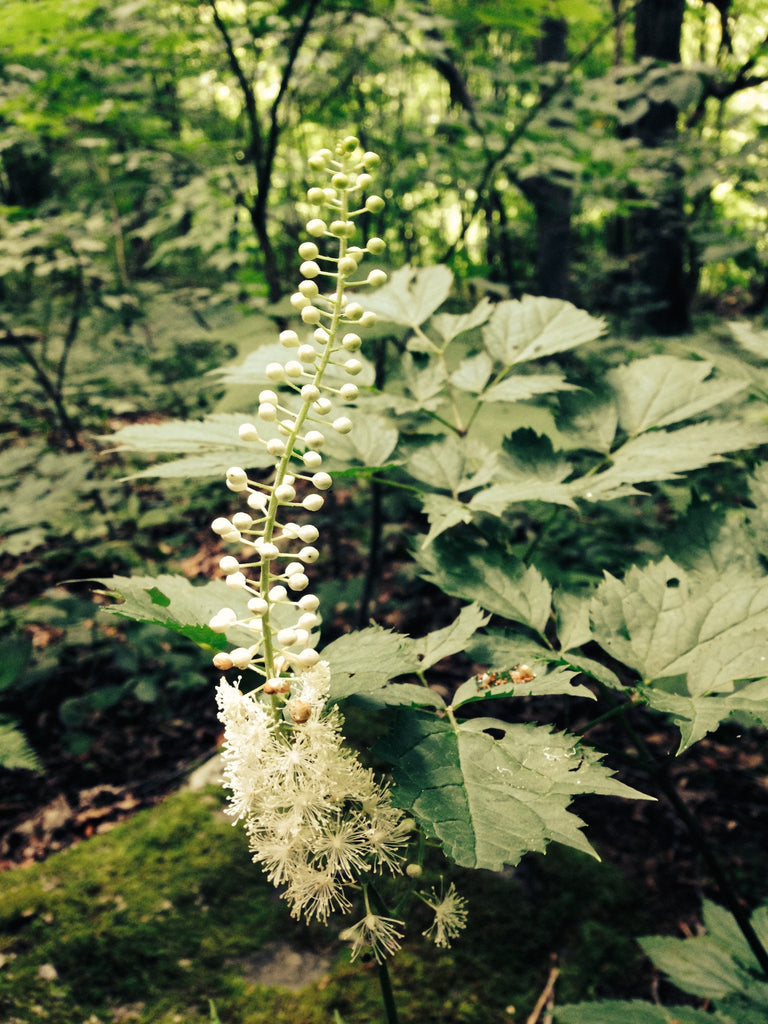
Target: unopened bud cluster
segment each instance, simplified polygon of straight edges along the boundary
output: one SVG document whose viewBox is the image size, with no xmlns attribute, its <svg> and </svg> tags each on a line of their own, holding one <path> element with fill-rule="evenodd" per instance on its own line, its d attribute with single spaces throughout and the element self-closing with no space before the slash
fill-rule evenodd
<svg viewBox="0 0 768 1024">
<path fill-rule="evenodd" d="M 219 669 L 252 669 L 263 676 L 263 691 L 290 705 L 291 675 L 312 668 L 318 661 L 313 632 L 320 623 L 317 597 L 309 592 L 308 566 L 317 560 L 319 531 L 305 516 L 321 509 L 333 480 L 323 467 L 323 449 L 328 433 L 347 434 L 353 425 L 343 406 L 357 398 L 358 386 L 351 380 L 364 368 L 356 354 L 362 342 L 357 329 L 371 326 L 377 318 L 346 292 L 350 286 L 383 284 L 387 274 L 375 268 L 363 276 L 358 268 L 368 254 L 378 255 L 386 248 L 381 238 L 371 237 L 355 245 L 361 215 L 382 210 L 384 203 L 378 195 L 367 194 L 378 155 L 360 150 L 357 138 L 347 137 L 332 151 L 324 148 L 310 158 L 309 164 L 324 184 L 311 187 L 306 196 L 318 213 L 305 226 L 312 240 L 299 245 L 301 281 L 290 302 L 306 326 L 306 331 L 284 330 L 278 339 L 288 352 L 285 361 L 268 363 L 264 372 L 272 386 L 260 391 L 257 421 L 272 425 L 267 439 L 262 438 L 258 423 L 244 423 L 239 430 L 241 440 L 264 446 L 275 461 L 275 473 L 269 482 L 252 479 L 243 467 L 230 467 L 225 478 L 228 489 L 243 496 L 247 510 L 213 520 L 212 529 L 225 541 L 236 543 L 246 556 L 225 555 L 219 564 L 230 587 L 247 595 L 247 615 L 224 607 L 210 621 L 211 629 L 224 633 L 236 626 L 252 635 L 252 642 L 215 655 L 214 662 Z M 285 609 L 293 609 L 293 621 L 287 626 Z"/>
</svg>

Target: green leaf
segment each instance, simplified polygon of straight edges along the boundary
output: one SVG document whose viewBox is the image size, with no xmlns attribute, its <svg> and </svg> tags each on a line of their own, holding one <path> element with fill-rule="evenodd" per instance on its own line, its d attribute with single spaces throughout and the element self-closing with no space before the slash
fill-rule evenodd
<svg viewBox="0 0 768 1024">
<path fill-rule="evenodd" d="M 435 316 L 431 325 L 439 332 L 446 344 L 461 334 L 485 323 L 494 307 L 487 298 L 483 298 L 473 309 L 467 313 L 458 315 L 443 313 Z"/>
<path fill-rule="evenodd" d="M 485 402 L 514 402 L 526 400 L 536 395 L 565 391 L 578 390 L 576 386 L 568 383 L 562 374 L 540 374 L 518 375 L 510 377 L 494 385 L 481 395 L 481 400 Z"/>
<path fill-rule="evenodd" d="M 214 449 L 239 450 L 244 453 L 256 454 L 261 448 L 253 444 L 239 441 L 238 427 L 250 417 L 241 413 L 211 415 L 202 421 L 188 420 L 169 420 L 161 423 L 131 424 L 110 435 L 103 436 L 99 439 L 110 444 L 109 451 L 128 451 L 154 453 L 195 454 Z"/>
<path fill-rule="evenodd" d="M 737 570 L 725 575 L 715 572 L 690 574 L 667 558 L 643 568 L 633 567 L 622 582 L 607 574 L 591 602 L 590 613 L 593 636 L 609 654 L 638 671 L 646 682 L 643 692 L 650 705 L 672 715 L 682 730 L 681 751 L 735 711 L 745 711 L 764 721 L 768 715 L 768 688 L 765 677 L 768 672 L 768 577 L 748 577 Z M 756 680 L 751 686 L 736 683 L 740 680 Z"/>
<path fill-rule="evenodd" d="M 462 360 L 457 369 L 450 376 L 450 382 L 459 389 L 472 393 L 477 393 L 481 392 L 488 380 L 493 368 L 493 362 L 486 352 L 482 352 Z"/>
<path fill-rule="evenodd" d="M 210 581 L 201 586 L 194 586 L 186 577 L 166 575 L 155 577 L 149 576 L 98 578 L 94 580 L 107 587 L 109 596 L 121 599 L 119 604 L 107 606 L 106 610 L 118 616 L 157 624 L 188 637 L 200 645 L 219 650 L 229 650 L 238 631 L 228 631 L 227 637 L 212 630 L 207 623 L 221 608 L 243 603 L 242 618 L 248 616 L 241 595 L 236 593 L 221 580 Z M 247 633 L 244 637 L 246 646 L 252 641 Z"/>
<path fill-rule="evenodd" d="M 506 300 L 497 304 L 483 333 L 484 342 L 491 355 L 505 367 L 570 349 L 599 337 L 605 331 L 605 322 L 592 316 L 563 300 L 526 295 L 520 300 Z"/>
<path fill-rule="evenodd" d="M 470 640 L 478 630 L 488 623 L 490 616 L 484 614 L 477 605 L 468 605 L 461 610 L 457 618 L 448 626 L 430 633 L 415 641 L 421 657 L 421 669 L 424 670 L 432 666 L 442 659 L 456 653 L 465 651 Z"/>
<path fill-rule="evenodd" d="M 758 962 L 729 913 L 709 901 L 705 901 L 705 922 L 708 934 L 684 939 L 655 936 L 641 939 L 640 944 L 644 951 L 679 989 L 699 997 L 718 1000 L 730 994 L 741 993 L 747 997 L 748 1003 L 758 1004 L 764 1011 L 768 1010 L 768 983 L 758 980 L 760 969 Z"/>
<path fill-rule="evenodd" d="M 501 517 L 510 506 L 524 502 L 539 501 L 575 508 L 571 484 L 555 480 L 544 480 L 533 475 L 521 473 L 519 481 L 493 485 L 476 493 L 469 502 L 469 508 L 474 512 L 485 512 Z M 564 468 L 566 472 L 570 467 L 565 464 Z"/>
<path fill-rule="evenodd" d="M 455 495 L 459 492 L 465 473 L 466 450 L 462 440 L 452 435 L 447 435 L 445 438 L 427 445 L 414 452 L 408 460 L 407 467 L 410 474 L 419 484 L 424 484 L 448 491 Z"/>
<path fill-rule="evenodd" d="M 674 1006 L 666 1007 L 637 1000 L 629 1001 L 607 1000 L 591 1003 L 568 1004 L 558 1007 L 555 1012 L 557 1022 L 564 1024 L 738 1024 L 736 1020 L 718 1015 L 714 1016 L 705 1011 L 686 1006 Z"/>
<path fill-rule="evenodd" d="M 729 321 L 727 325 L 735 341 L 747 351 L 763 360 L 768 360 L 768 330 L 758 329 L 748 321 Z"/>
<path fill-rule="evenodd" d="M 453 274 L 446 266 L 440 265 L 422 268 L 416 268 L 406 265 L 390 275 L 388 283 L 365 297 L 366 307 L 376 313 L 382 320 L 416 329 L 423 324 L 447 298 L 453 282 Z"/>
<path fill-rule="evenodd" d="M 472 513 L 467 504 L 459 500 L 436 494 L 428 494 L 422 498 L 422 510 L 427 517 L 430 525 L 430 529 L 421 544 L 422 550 L 428 547 L 437 536 L 454 526 L 462 522 L 466 524 L 472 521 Z"/>
<path fill-rule="evenodd" d="M 654 427 L 667 426 L 696 415 L 733 397 L 746 387 L 745 381 L 722 379 L 709 379 L 713 365 L 703 360 L 683 359 L 668 355 L 656 355 L 615 368 L 607 373 L 608 380 L 615 389 L 621 427 L 632 437 Z"/>
<path fill-rule="evenodd" d="M 353 425 L 352 431 L 346 435 L 339 435 L 329 429 L 326 433 L 326 443 L 323 449 L 323 453 L 345 464 L 357 460 L 367 467 L 379 467 L 384 465 L 398 443 L 398 429 L 392 425 L 392 420 L 375 414 L 357 412 L 351 414 Z"/>
<path fill-rule="evenodd" d="M 341 636 L 323 649 L 322 657 L 329 662 L 331 670 L 330 694 L 332 700 L 337 701 L 356 696 L 372 698 L 381 703 L 395 704 L 402 703 L 402 694 L 408 694 L 407 703 L 440 706 L 443 702 L 437 694 L 425 687 L 417 686 L 388 685 L 393 678 L 418 672 L 420 665 L 417 642 L 405 635 L 377 626 L 373 626 Z"/>
<path fill-rule="evenodd" d="M 398 714 L 392 731 L 375 752 L 393 765 L 393 800 L 417 819 L 428 836 L 439 839 L 448 858 L 461 866 L 494 870 L 516 864 L 527 851 L 543 851 L 550 841 L 557 841 L 596 856 L 580 830 L 583 823 L 566 809 L 575 793 L 598 793 L 628 796 L 640 796 L 611 777 L 592 750 L 579 748 L 577 740 L 536 725 L 513 725 L 489 718 L 474 719 L 460 724 L 425 713 Z"/>
<path fill-rule="evenodd" d="M 636 492 L 633 485 L 637 483 L 676 479 L 684 473 L 710 464 L 724 461 L 723 453 L 755 447 L 768 442 L 768 427 L 759 423 L 728 421 L 708 421 L 687 426 L 674 430 L 658 429 L 632 438 L 610 455 L 613 465 L 601 473 L 571 481 L 569 485 L 573 496 L 609 500 Z"/>
<path fill-rule="evenodd" d="M 30 745 L 22 732 L 11 720 L 0 720 L 0 767 L 7 770 L 25 770 L 35 772 L 42 771 L 42 765 L 37 755 Z"/>
</svg>

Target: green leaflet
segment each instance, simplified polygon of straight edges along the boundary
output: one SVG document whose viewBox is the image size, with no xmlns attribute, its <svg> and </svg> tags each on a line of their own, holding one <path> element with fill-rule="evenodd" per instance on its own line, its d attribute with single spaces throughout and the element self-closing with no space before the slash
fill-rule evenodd
<svg viewBox="0 0 768 1024">
<path fill-rule="evenodd" d="M 768 715 L 768 686 L 763 685 L 768 671 L 768 578 L 744 575 L 739 570 L 723 575 L 716 571 L 689 573 L 667 558 L 643 568 L 633 567 L 621 582 L 608 574 L 591 601 L 590 614 L 593 637 L 606 651 L 638 672 L 646 682 L 643 691 L 650 705 L 674 716 L 683 733 L 682 750 L 734 712 L 745 711 L 762 720 Z M 738 680 L 758 680 L 752 686 L 736 685 Z"/>
<path fill-rule="evenodd" d="M 402 687 L 387 685 L 396 677 L 415 673 L 420 668 L 416 642 L 407 636 L 379 626 L 372 626 L 340 637 L 322 649 L 322 657 L 329 662 L 331 670 L 331 699 L 336 701 L 355 696 L 361 696 L 373 699 L 380 703 L 401 703 Z M 424 699 L 418 703 L 441 705 L 443 701 L 426 687 L 409 686 L 407 692 L 418 691 Z M 417 703 L 409 697 L 407 703 Z"/>
<path fill-rule="evenodd" d="M 632 437 L 654 427 L 666 426 L 694 416 L 733 397 L 746 387 L 745 381 L 722 379 L 708 379 L 713 368 L 712 364 L 702 360 L 682 359 L 667 355 L 658 355 L 640 359 L 608 371 L 607 378 L 615 390 L 621 428 Z"/>
<path fill-rule="evenodd" d="M 567 350 L 599 337 L 605 330 L 605 322 L 563 300 L 526 295 L 520 300 L 506 300 L 497 304 L 483 332 L 484 343 L 492 356 L 505 367 Z"/>
<path fill-rule="evenodd" d="M 7 770 L 16 770 L 21 769 L 35 772 L 43 770 L 37 755 L 22 732 L 11 720 L 0 720 L 0 768 Z"/>
<path fill-rule="evenodd" d="M 390 279 L 385 285 L 365 297 L 366 308 L 376 313 L 381 319 L 400 325 L 415 328 L 424 323 L 442 304 L 449 294 L 453 281 L 453 274 L 445 265 L 417 268 L 406 265 L 391 274 Z"/>
<path fill-rule="evenodd" d="M 186 577 L 166 575 L 155 577 L 146 576 L 99 578 L 94 579 L 108 588 L 108 595 L 122 599 L 120 603 L 106 607 L 110 613 L 127 618 L 155 623 L 187 637 L 199 644 L 218 650 L 229 650 L 238 630 L 228 630 L 227 637 L 210 629 L 207 623 L 223 607 L 236 607 L 243 598 L 220 580 L 211 581 L 201 586 L 194 586 Z M 244 634 L 244 641 L 250 642 L 250 634 Z M 247 615 L 243 605 L 243 616 Z"/>
<path fill-rule="evenodd" d="M 437 315 L 433 318 L 432 325 L 441 335 L 446 344 L 461 334 L 484 323 L 488 318 L 494 308 L 492 303 L 487 298 L 483 298 L 472 310 L 467 313 L 458 315 L 443 313 Z"/>
<path fill-rule="evenodd" d="M 666 1007 L 643 1002 L 639 1000 L 627 1001 L 608 1000 L 599 1002 L 574 1004 L 558 1007 L 555 1012 L 555 1018 L 558 1024 L 746 1024 L 718 1014 L 713 1015 L 705 1011 L 686 1006 L 674 1006 Z"/>
<path fill-rule="evenodd" d="M 613 464 L 604 472 L 571 481 L 569 485 L 572 495 L 592 499 L 610 500 L 637 492 L 634 485 L 638 483 L 674 479 L 691 470 L 722 461 L 725 453 L 750 448 L 768 442 L 768 427 L 761 423 L 714 421 L 691 424 L 675 430 L 662 429 L 650 431 L 629 440 L 610 455 Z"/>
<path fill-rule="evenodd" d="M 567 382 L 562 374 L 552 373 L 548 374 L 520 374 L 509 377 L 494 385 L 481 395 L 482 402 L 511 402 L 524 401 L 536 395 L 577 390 L 576 386 Z"/>
<path fill-rule="evenodd" d="M 760 967 L 731 914 L 715 904 L 705 900 L 702 911 L 707 934 L 684 939 L 654 936 L 639 940 L 643 950 L 680 990 L 714 1002 L 714 1013 L 679 1006 L 665 1007 L 635 1001 L 629 1002 L 613 1001 L 575 1004 L 558 1008 L 556 1018 L 566 1024 L 698 1024 L 763 1024 L 768 1013 L 768 984 L 761 978 Z M 763 943 L 768 942 L 768 907 L 762 906 L 754 912 L 751 919 L 752 926 Z"/>
<path fill-rule="evenodd" d="M 509 620 L 524 624 L 542 634 L 550 614 L 552 588 L 533 565 L 523 570 L 520 565 L 498 553 L 482 555 L 478 553 L 461 554 L 453 549 L 445 555 L 430 549 L 419 554 L 419 560 L 424 568 L 424 576 L 450 595 L 473 601 L 485 610 Z"/>
<path fill-rule="evenodd" d="M 592 750 L 580 748 L 576 739 L 537 725 L 510 725 L 494 719 L 474 719 L 460 724 L 424 712 L 400 713 L 387 739 L 378 745 L 375 752 L 393 765 L 393 800 L 417 819 L 427 834 L 439 840 L 447 856 L 461 866 L 494 870 L 516 864 L 527 851 L 543 851 L 552 840 L 597 856 L 581 832 L 582 822 L 566 809 L 576 793 L 597 793 L 633 797 L 642 796 L 614 779 Z"/>
</svg>

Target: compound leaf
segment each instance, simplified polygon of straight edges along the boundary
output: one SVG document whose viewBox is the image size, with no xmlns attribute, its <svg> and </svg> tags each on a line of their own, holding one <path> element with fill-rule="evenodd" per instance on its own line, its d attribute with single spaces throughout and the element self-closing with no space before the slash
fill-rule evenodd
<svg viewBox="0 0 768 1024">
<path fill-rule="evenodd" d="M 422 268 L 416 268 L 406 265 L 391 274 L 389 282 L 365 298 L 366 307 L 376 313 L 381 319 L 400 325 L 416 328 L 423 324 L 447 298 L 453 282 L 453 274 L 445 265 L 439 265 Z"/>
</svg>

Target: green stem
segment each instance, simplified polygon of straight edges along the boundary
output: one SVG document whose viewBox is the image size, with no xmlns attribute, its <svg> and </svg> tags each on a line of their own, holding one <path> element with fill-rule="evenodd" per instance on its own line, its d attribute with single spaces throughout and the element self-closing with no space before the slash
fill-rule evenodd
<svg viewBox="0 0 768 1024">
<path fill-rule="evenodd" d="M 390 976 L 386 960 L 377 964 L 379 980 L 381 991 L 385 1014 L 384 1015 L 385 1024 L 399 1024 L 399 1020 L 398 1016 L 392 988 Z"/>
</svg>

